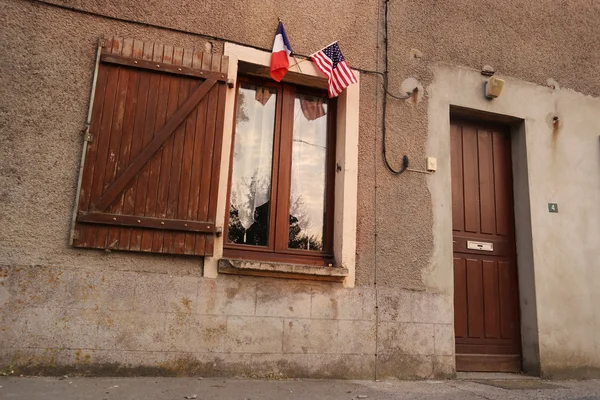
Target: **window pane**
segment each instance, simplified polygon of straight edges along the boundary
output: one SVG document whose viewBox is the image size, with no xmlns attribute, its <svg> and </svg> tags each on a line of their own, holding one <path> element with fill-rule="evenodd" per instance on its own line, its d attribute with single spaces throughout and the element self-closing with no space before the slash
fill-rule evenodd
<svg viewBox="0 0 600 400">
<path fill-rule="evenodd" d="M 248 84 L 243 84 L 239 87 L 237 102 L 236 127 L 234 142 L 228 233 L 228 242 L 233 243 L 263 246 L 268 246 L 269 229 L 269 212 L 271 188 L 271 177 L 273 153 L 273 143 L 276 107 L 276 90 L 260 86 Z"/>
<path fill-rule="evenodd" d="M 289 234 L 288 246 L 293 249 L 324 250 L 324 226 L 326 206 L 326 171 L 327 149 L 327 104 L 324 99 L 316 97 L 298 94 L 295 99 L 294 110 L 294 115 L 290 201 Z"/>
</svg>

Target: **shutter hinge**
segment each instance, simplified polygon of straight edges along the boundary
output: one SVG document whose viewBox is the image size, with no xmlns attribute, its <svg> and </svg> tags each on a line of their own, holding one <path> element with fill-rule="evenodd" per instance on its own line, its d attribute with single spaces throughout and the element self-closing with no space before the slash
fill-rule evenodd
<svg viewBox="0 0 600 400">
<path fill-rule="evenodd" d="M 90 127 L 89 123 L 87 123 L 84 129 L 83 129 L 79 132 L 84 136 L 84 140 L 88 142 L 92 142 L 93 137 L 90 131 Z"/>
</svg>

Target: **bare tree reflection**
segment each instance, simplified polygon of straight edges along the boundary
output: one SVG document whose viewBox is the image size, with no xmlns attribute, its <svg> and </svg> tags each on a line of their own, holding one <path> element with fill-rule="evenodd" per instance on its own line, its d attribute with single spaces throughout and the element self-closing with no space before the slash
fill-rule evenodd
<svg viewBox="0 0 600 400">
<path fill-rule="evenodd" d="M 268 246 L 270 200 L 254 208 L 256 198 L 257 194 L 262 197 L 266 193 L 270 192 L 269 180 L 264 177 L 259 178 L 257 169 L 249 179 L 243 179 L 240 183 L 241 188 L 237 190 L 232 190 L 229 214 L 228 235 L 228 242 L 233 243 L 263 246 Z M 288 248 L 295 249 L 321 251 L 323 247 L 323 241 L 320 235 L 308 234 L 307 229 L 311 221 L 301 194 L 292 194 L 289 219 Z M 254 207 L 253 222 L 247 229 L 244 228 L 242 215 L 253 209 Z M 245 193 L 246 199 L 238 199 L 239 193 Z"/>
</svg>

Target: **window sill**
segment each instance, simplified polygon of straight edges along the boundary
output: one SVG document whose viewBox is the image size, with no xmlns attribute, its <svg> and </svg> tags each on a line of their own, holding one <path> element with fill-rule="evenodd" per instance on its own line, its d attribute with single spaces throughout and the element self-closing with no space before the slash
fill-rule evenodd
<svg viewBox="0 0 600 400">
<path fill-rule="evenodd" d="M 218 273 L 281 278 L 288 279 L 299 279 L 342 282 L 346 276 L 347 278 L 349 272 L 347 268 L 339 267 L 314 266 L 295 264 L 273 263 L 233 259 L 220 259 L 218 263 Z"/>
</svg>

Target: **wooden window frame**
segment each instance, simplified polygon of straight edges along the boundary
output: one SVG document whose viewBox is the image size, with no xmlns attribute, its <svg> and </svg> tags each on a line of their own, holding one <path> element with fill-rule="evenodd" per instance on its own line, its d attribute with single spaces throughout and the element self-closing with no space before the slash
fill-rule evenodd
<svg viewBox="0 0 600 400">
<path fill-rule="evenodd" d="M 224 257 L 257 261 L 325 266 L 334 265 L 334 231 L 335 180 L 336 160 L 335 156 L 336 144 L 336 116 L 337 105 L 336 99 L 329 99 L 326 91 L 285 83 L 277 83 L 256 77 L 239 76 L 236 87 L 231 146 L 230 155 L 234 152 L 236 128 L 237 101 L 239 89 L 243 83 L 259 85 L 277 90 L 277 98 L 274 131 L 269 218 L 269 241 L 266 247 L 232 243 L 228 243 L 229 214 L 233 165 L 233 156 L 229 161 L 227 196 L 225 215 L 223 252 Z M 291 181 L 293 134 L 293 116 L 296 93 L 325 98 L 328 102 L 327 119 L 326 191 L 325 228 L 324 237 L 325 247 L 323 251 L 288 249 L 289 215 Z"/>
</svg>

